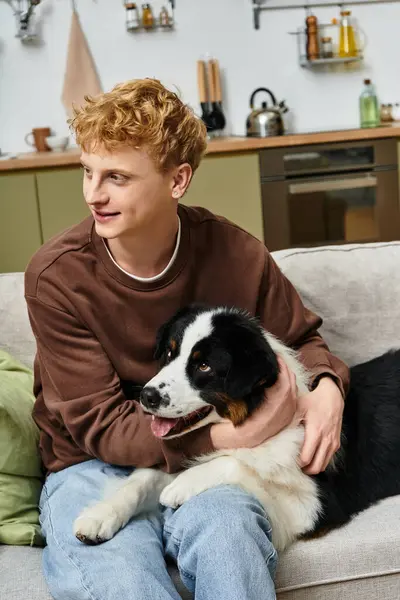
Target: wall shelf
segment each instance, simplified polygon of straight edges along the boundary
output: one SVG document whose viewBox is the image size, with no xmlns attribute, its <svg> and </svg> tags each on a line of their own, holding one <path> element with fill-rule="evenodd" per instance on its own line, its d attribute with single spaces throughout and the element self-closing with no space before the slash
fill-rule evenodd
<svg viewBox="0 0 400 600">
<path fill-rule="evenodd" d="M 300 27 L 296 30 L 288 33 L 297 37 L 298 60 L 301 67 L 310 69 L 327 66 L 335 66 L 361 62 L 364 58 L 363 54 L 364 44 L 360 45 L 355 56 L 350 56 L 346 57 L 340 56 L 337 52 L 338 48 L 333 45 L 332 50 L 332 56 L 321 56 L 318 58 L 310 60 L 307 56 L 306 52 L 307 40 L 307 32 L 305 27 Z M 331 37 L 332 39 L 332 30 L 339 29 L 339 25 L 330 23 L 320 23 L 318 26 L 318 38 Z M 334 37 L 338 38 L 338 34 L 336 32 Z"/>
<path fill-rule="evenodd" d="M 326 58 L 322 58 L 310 60 L 305 57 L 300 57 L 300 65 L 305 68 L 311 68 L 319 66 L 332 65 L 347 64 L 356 62 L 360 62 L 364 59 L 361 55 L 356 57 L 343 58 L 341 57 Z"/>
<path fill-rule="evenodd" d="M 161 21 L 161 17 L 153 14 L 152 19 L 152 25 L 147 27 L 141 22 L 141 18 L 136 3 L 132 3 L 125 0 L 124 3 L 126 10 L 126 30 L 131 33 L 145 32 L 147 34 L 151 32 L 162 31 L 173 31 L 175 28 L 175 0 L 165 0 L 162 10 L 167 10 L 168 23 L 164 23 Z M 134 15 L 130 12 L 134 9 Z"/>
<path fill-rule="evenodd" d="M 400 0 L 351 0 L 347 2 L 343 1 L 329 2 L 309 2 L 305 1 L 303 5 L 284 4 L 278 5 L 268 5 L 264 4 L 264 0 L 252 0 L 254 28 L 259 31 L 260 27 L 260 22 L 261 12 L 287 10 L 300 10 L 317 8 L 354 6 L 367 5 L 390 4 L 400 3 Z"/>
</svg>

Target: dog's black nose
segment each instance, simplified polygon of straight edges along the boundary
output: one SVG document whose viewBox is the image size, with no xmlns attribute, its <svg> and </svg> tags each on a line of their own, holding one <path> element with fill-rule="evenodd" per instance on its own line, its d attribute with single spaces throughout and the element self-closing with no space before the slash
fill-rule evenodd
<svg viewBox="0 0 400 600">
<path fill-rule="evenodd" d="M 161 401 L 161 397 L 159 391 L 154 387 L 144 387 L 141 392 L 140 397 L 141 403 L 146 407 L 152 409 L 159 407 Z"/>
</svg>

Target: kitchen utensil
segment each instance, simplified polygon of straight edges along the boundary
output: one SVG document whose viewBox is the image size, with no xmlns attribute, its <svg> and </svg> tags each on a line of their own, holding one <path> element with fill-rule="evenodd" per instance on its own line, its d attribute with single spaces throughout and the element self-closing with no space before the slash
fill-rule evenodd
<svg viewBox="0 0 400 600">
<path fill-rule="evenodd" d="M 319 51 L 318 30 L 318 22 L 317 18 L 313 15 L 309 15 L 306 19 L 307 44 L 306 51 L 307 59 L 314 60 L 318 58 L 320 53 Z"/>
<path fill-rule="evenodd" d="M 46 137 L 46 142 L 50 149 L 57 152 L 59 152 L 65 150 L 68 145 L 69 141 L 69 140 L 68 136 L 60 136 L 52 135 L 54 136 L 50 136 Z"/>
<path fill-rule="evenodd" d="M 35 148 L 39 152 L 45 152 L 50 150 L 46 142 L 46 137 L 50 136 L 51 132 L 50 127 L 45 127 L 43 128 L 33 128 L 32 131 L 27 134 L 24 139 L 27 144 Z M 32 135 L 33 141 L 30 138 Z"/>
<path fill-rule="evenodd" d="M 251 113 L 247 118 L 246 125 L 247 137 L 265 137 L 283 135 L 284 131 L 284 125 L 282 115 L 288 111 L 284 101 L 278 104 L 274 95 L 269 89 L 260 87 L 256 89 L 251 95 L 250 102 Z M 261 92 L 268 93 L 272 101 L 272 107 L 268 107 L 267 102 L 263 101 L 260 108 L 254 108 L 254 103 L 256 95 Z"/>
<path fill-rule="evenodd" d="M 208 132 L 213 131 L 214 127 L 214 121 L 210 117 L 210 109 L 208 99 L 207 89 L 206 82 L 206 66 L 205 61 L 201 60 L 197 60 L 197 72 L 198 88 L 201 110 L 202 108 L 202 113 L 201 117 L 206 126 Z"/>
<path fill-rule="evenodd" d="M 207 83 L 208 91 L 208 98 L 210 107 L 209 117 L 210 127 L 210 133 L 213 133 L 217 131 L 219 127 L 219 113 L 215 110 L 216 104 L 216 93 L 214 76 L 213 67 L 211 61 L 207 61 L 206 66 Z"/>
<path fill-rule="evenodd" d="M 214 59 L 209 62 L 209 66 L 211 70 L 212 77 L 213 83 L 214 101 L 212 101 L 212 112 L 211 114 L 215 124 L 217 130 L 221 131 L 225 128 L 226 122 L 222 107 L 222 91 L 219 64 L 218 60 Z"/>
</svg>

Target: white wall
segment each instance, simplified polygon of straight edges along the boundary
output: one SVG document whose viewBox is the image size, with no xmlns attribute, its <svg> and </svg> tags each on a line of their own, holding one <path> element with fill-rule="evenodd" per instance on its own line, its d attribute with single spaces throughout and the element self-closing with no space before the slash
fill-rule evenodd
<svg viewBox="0 0 400 600">
<path fill-rule="evenodd" d="M 177 30 L 171 33 L 131 34 L 125 31 L 122 0 L 77 0 L 81 21 L 98 68 L 104 89 L 108 89 L 117 82 L 131 78 L 153 76 L 160 78 L 165 84 L 178 86 L 185 100 L 198 109 L 196 74 L 196 60 L 209 53 L 218 58 L 224 73 L 225 104 L 228 118 L 227 132 L 243 135 L 250 93 L 258 86 L 270 87 L 279 99 L 285 98 L 291 110 L 293 126 L 296 131 L 358 126 L 358 98 L 364 77 L 371 77 L 377 83 L 381 102 L 400 102 L 400 82 L 398 62 L 400 29 L 400 4 L 354 7 L 353 11 L 368 37 L 365 64 L 356 71 L 313 72 L 298 67 L 295 37 L 287 34 L 302 24 L 305 16 L 304 9 L 261 14 L 261 30 L 254 31 L 250 0 L 176 0 Z M 44 44 L 37 48 L 25 46 L 15 37 L 15 24 L 9 5 L 0 0 L 0 147 L 3 152 L 28 150 L 23 137 L 32 127 L 49 126 L 60 134 L 67 131 L 64 110 L 60 100 L 71 14 L 70 0 L 44 0 L 38 11 L 42 24 Z M 315 13 L 325 23 L 338 14 L 338 9 L 325 8 Z"/>
</svg>

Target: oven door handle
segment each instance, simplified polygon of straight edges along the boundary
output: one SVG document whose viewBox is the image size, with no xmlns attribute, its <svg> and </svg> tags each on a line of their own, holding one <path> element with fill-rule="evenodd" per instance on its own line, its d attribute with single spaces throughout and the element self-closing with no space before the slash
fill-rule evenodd
<svg viewBox="0 0 400 600">
<path fill-rule="evenodd" d="M 365 176 L 353 178 L 346 178 L 316 181 L 310 181 L 299 183 L 294 183 L 289 185 L 289 193 L 293 195 L 298 194 L 318 192 L 326 192 L 338 190 L 344 190 L 369 187 L 377 187 L 377 177 L 369 174 Z"/>
</svg>

